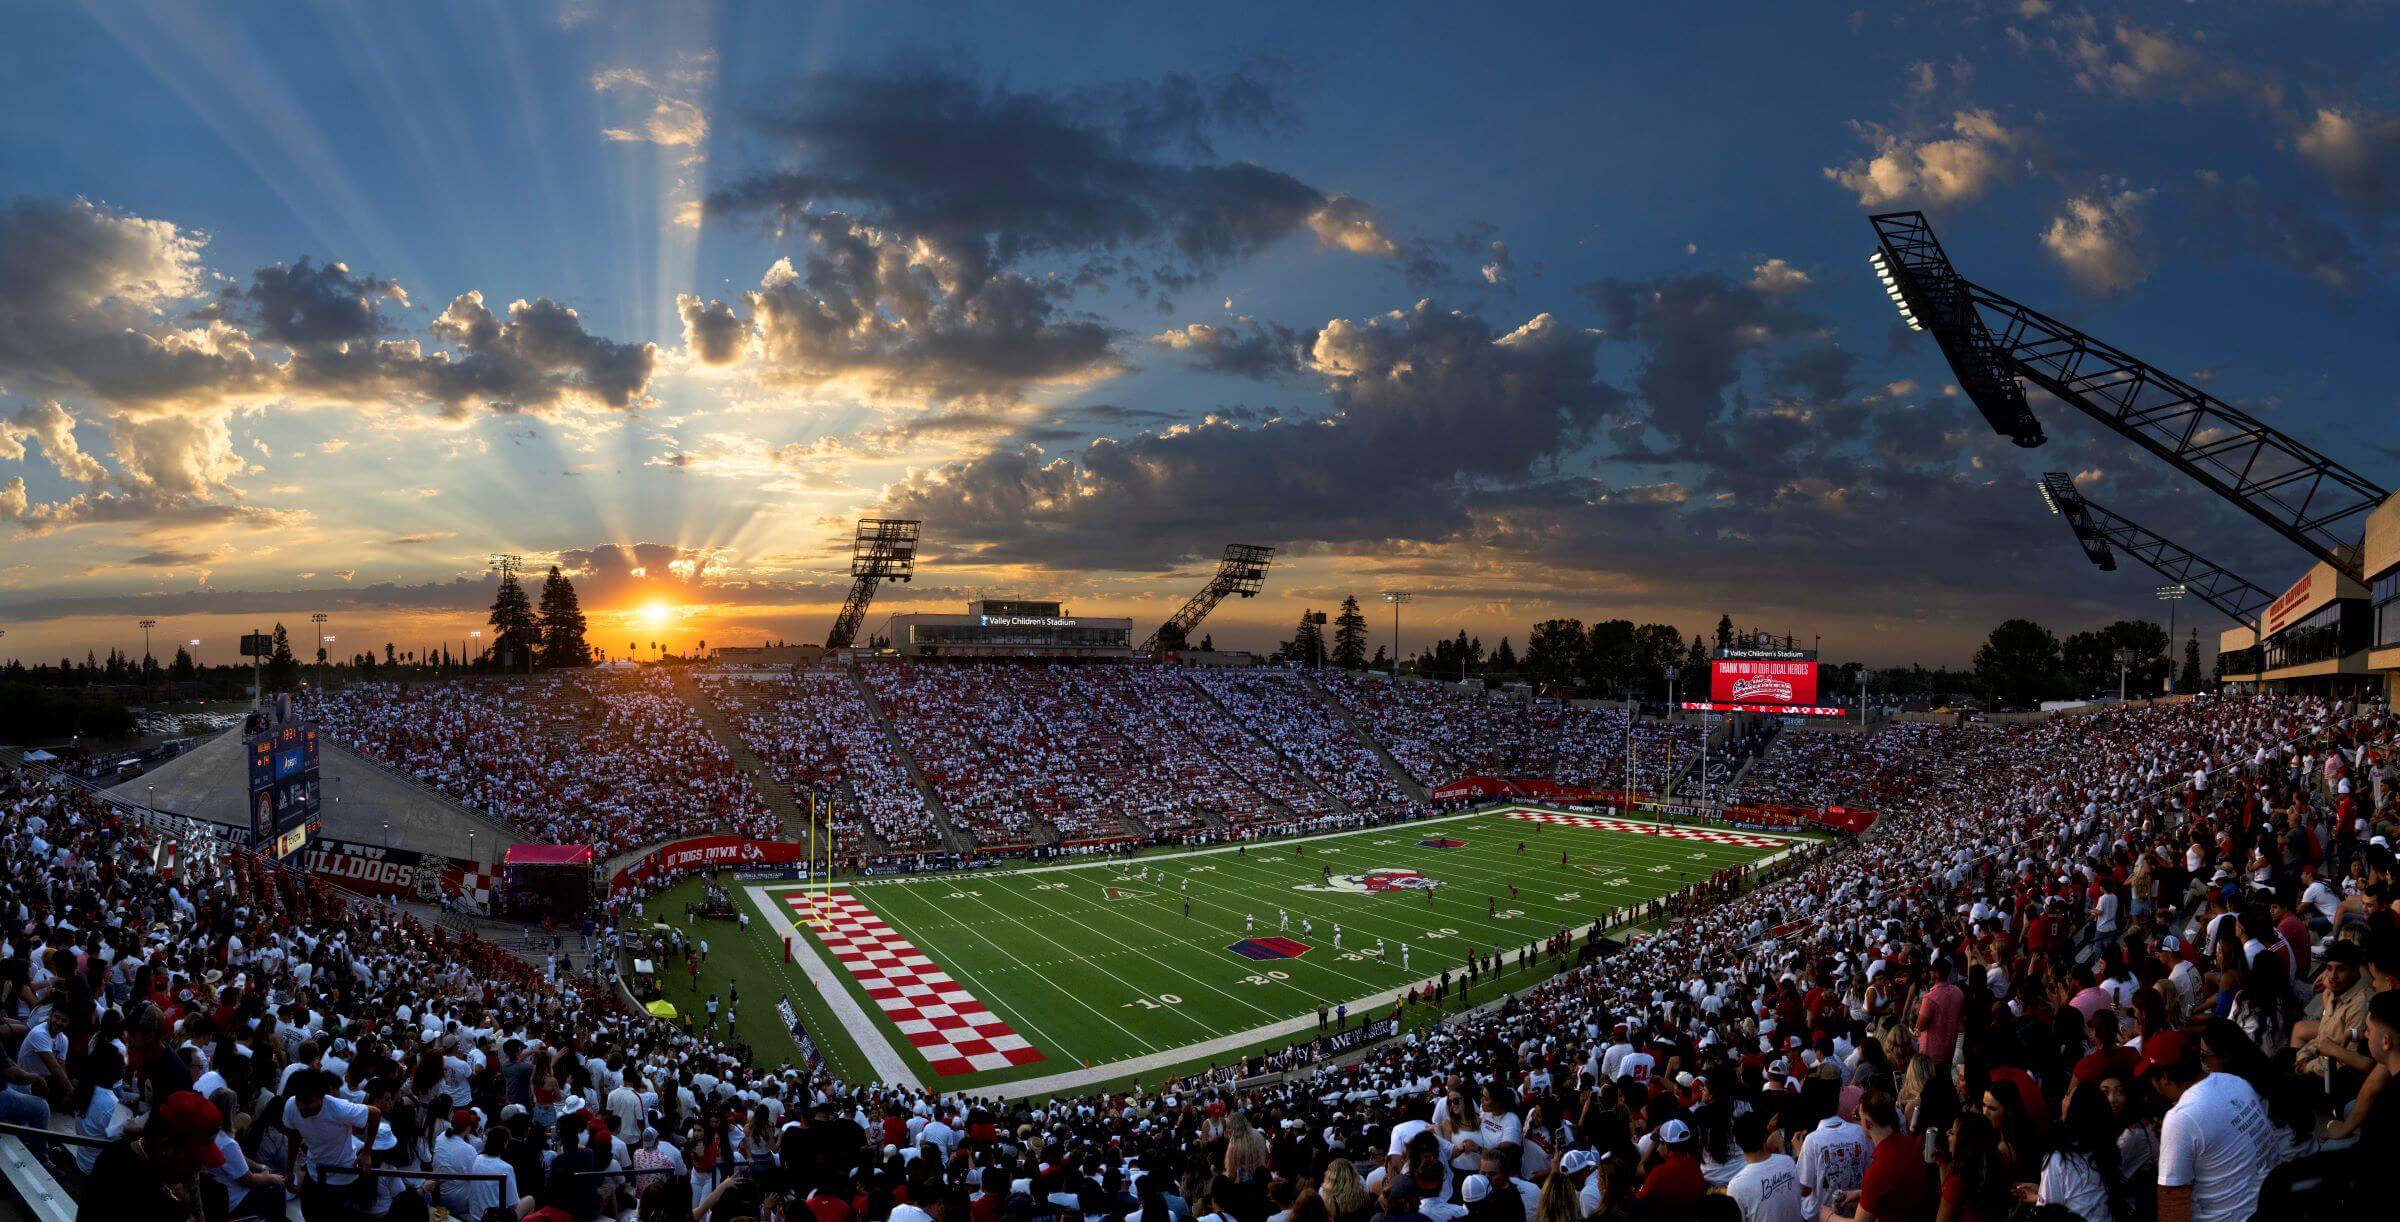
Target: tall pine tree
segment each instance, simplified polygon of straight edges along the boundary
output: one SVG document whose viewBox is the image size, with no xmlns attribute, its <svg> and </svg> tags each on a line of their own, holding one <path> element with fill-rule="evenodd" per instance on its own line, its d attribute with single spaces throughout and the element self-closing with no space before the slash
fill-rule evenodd
<svg viewBox="0 0 2400 1222">
<path fill-rule="evenodd" d="M 1321 664 L 1325 658 L 1322 624 L 1325 615 L 1312 609 L 1303 613 L 1294 638 L 1288 647 L 1288 657 L 1305 665 L 1315 666 Z"/>
<path fill-rule="evenodd" d="M 495 632 L 496 661 L 505 669 L 522 668 L 530 663 L 540 636 L 540 628 L 530 601 L 517 577 L 514 562 L 504 557 L 499 564 L 500 582 L 488 621 Z M 387 646 L 387 662 L 394 661 Z"/>
<path fill-rule="evenodd" d="M 586 622 L 574 587 L 557 566 L 552 565 L 544 582 L 539 607 L 539 621 L 542 665 L 551 668 L 581 668 L 590 665 L 590 649 L 585 637 Z"/>
<path fill-rule="evenodd" d="M 288 692 L 296 689 L 299 670 L 298 664 L 292 652 L 289 637 L 284 625 L 278 622 L 273 629 L 271 653 L 264 667 L 263 678 L 264 689 L 269 692 Z"/>
<path fill-rule="evenodd" d="M 1366 660 L 1367 623 L 1355 595 L 1348 595 L 1342 602 L 1339 613 L 1334 620 L 1335 627 L 1331 657 L 1333 664 L 1344 669 L 1356 670 L 1364 667 Z"/>
</svg>

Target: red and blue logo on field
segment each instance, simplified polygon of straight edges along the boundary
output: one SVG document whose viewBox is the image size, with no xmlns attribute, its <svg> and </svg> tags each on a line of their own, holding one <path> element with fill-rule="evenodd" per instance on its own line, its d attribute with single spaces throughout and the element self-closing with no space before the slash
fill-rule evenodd
<svg viewBox="0 0 2400 1222">
<path fill-rule="evenodd" d="M 1294 889 L 1313 892 L 1372 893 L 1406 890 L 1423 891 L 1439 886 L 1439 882 L 1410 869 L 1400 868 L 1374 868 L 1352 874 L 1333 874 L 1326 881 L 1297 884 Z"/>
<path fill-rule="evenodd" d="M 1246 938 L 1229 946 L 1228 950 L 1237 955 L 1255 961 L 1297 958 L 1303 955 L 1311 948 L 1307 945 L 1285 937 L 1275 936 L 1264 938 Z"/>
<path fill-rule="evenodd" d="M 1433 838 L 1417 841 L 1418 847 L 1447 850 L 1466 847 L 1466 841 L 1452 838 Z"/>
</svg>

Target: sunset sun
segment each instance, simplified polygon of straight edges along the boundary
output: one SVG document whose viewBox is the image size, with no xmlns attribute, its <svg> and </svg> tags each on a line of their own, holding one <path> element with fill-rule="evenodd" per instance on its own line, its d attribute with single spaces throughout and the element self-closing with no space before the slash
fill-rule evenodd
<svg viewBox="0 0 2400 1222">
<path fill-rule="evenodd" d="M 636 612 L 637 619 L 643 627 L 654 630 L 664 629 L 672 622 L 673 610 L 668 604 L 658 601 L 653 601 L 638 608 Z"/>
</svg>

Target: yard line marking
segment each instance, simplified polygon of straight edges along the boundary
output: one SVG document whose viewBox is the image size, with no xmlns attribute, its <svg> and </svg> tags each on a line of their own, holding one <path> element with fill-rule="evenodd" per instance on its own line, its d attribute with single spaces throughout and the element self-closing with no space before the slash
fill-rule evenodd
<svg viewBox="0 0 2400 1222">
<path fill-rule="evenodd" d="M 939 1075 L 950 1076 L 1035 1063 L 1046 1059 L 1041 1052 L 846 889 L 834 889 L 816 906 L 827 925 L 815 931 L 820 941 L 860 983 L 885 1016 Z M 811 896 L 787 895 L 784 903 L 796 913 L 812 905 Z"/>
<path fill-rule="evenodd" d="M 1278 1017 L 1277 1012 L 1265 1008 L 1238 995 L 1233 994 L 1155 956 L 1144 952 L 1144 957 L 1161 967 L 1199 986 L 1273 1019 Z M 1206 944 L 1184 941 L 1180 944 L 1206 951 Z M 1145 921 L 1141 921 L 1141 925 L 1163 934 L 1165 931 Z M 1137 904 L 1123 906 L 1129 908 L 1138 908 L 1142 906 Z"/>
<path fill-rule="evenodd" d="M 961 921 L 956 923 L 958 928 L 1009 959 L 1016 967 L 998 969 L 1033 971 L 1032 965 L 993 937 L 977 925 Z M 1130 1036 L 1147 1048 L 1156 1050 L 1157 1046 L 1117 1024 L 1105 1013 L 1097 1010 L 1053 977 L 1036 973 L 1035 977 L 1052 991 L 1062 994 Z M 1080 1059 L 1061 1042 L 1048 1035 L 1030 1020 L 1027 1007 L 1012 1001 L 1010 1005 L 1028 1025 L 1050 1045 L 1052 1050 L 1068 1060 Z M 905 932 L 917 927 L 895 915 L 889 919 Z M 959 972 L 972 978 L 974 974 L 961 967 Z M 995 998 L 1002 995 L 993 991 Z"/>
<path fill-rule="evenodd" d="M 1107 1013 L 1093 1006 L 1076 992 L 1044 975 L 1044 981 L 1085 1009 L 1117 1029 L 1145 1048 L 1157 1050 L 1158 1045 L 1127 1028 Z M 1025 929 L 1074 957 L 1070 948 L 1023 921 L 999 909 L 981 896 L 970 891 L 965 894 L 1000 918 Z M 962 926 L 971 930 L 981 939 L 1021 966 L 1027 966 L 1026 961 L 976 926 Z M 1093 963 L 1103 973 L 1120 984 L 1132 987 L 1128 981 L 1103 967 Z"/>
</svg>

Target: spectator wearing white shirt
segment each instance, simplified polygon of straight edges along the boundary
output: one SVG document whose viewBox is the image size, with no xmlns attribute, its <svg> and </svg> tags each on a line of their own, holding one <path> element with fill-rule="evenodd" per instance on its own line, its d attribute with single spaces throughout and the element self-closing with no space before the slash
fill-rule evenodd
<svg viewBox="0 0 2400 1222">
<path fill-rule="evenodd" d="M 2265 1108 L 2249 1084 L 2233 1074 L 2210 1072 L 2202 1062 L 2200 1046 L 2176 1030 L 2153 1035 L 2144 1047 L 2143 1075 L 2171 1105 L 2162 1123 L 2157 1181 L 2161 1218 L 2188 1218 L 2193 1222 L 2248 1222 L 2260 1204 L 2260 1190 L 2271 1168 L 2272 1127 Z"/>
</svg>

